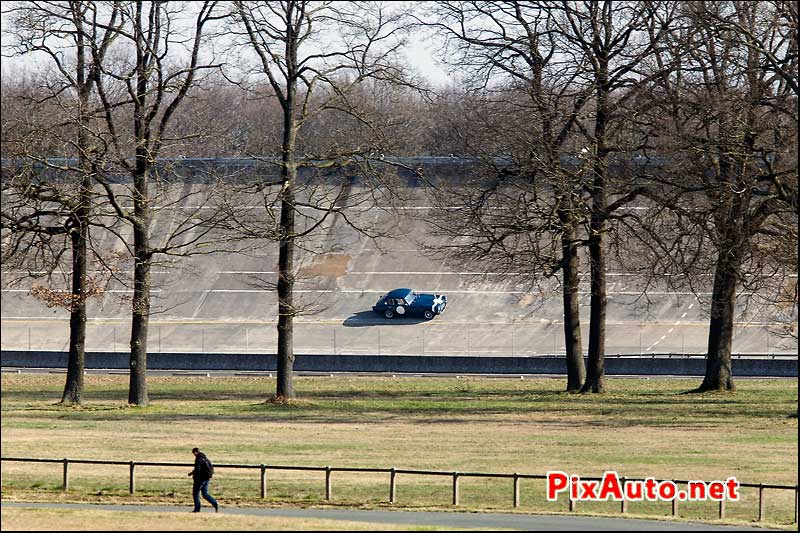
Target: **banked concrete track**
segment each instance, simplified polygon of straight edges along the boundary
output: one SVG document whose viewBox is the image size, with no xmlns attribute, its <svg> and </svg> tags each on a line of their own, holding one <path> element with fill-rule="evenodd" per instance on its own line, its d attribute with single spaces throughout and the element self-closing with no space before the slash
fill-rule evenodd
<svg viewBox="0 0 800 533">
<path fill-rule="evenodd" d="M 296 295 L 309 312 L 296 318 L 295 349 L 298 354 L 520 356 L 556 355 L 564 353 L 561 296 L 556 280 L 532 288 L 526 274 L 463 266 L 422 252 L 424 245 L 434 248 L 441 246 L 425 221 L 432 208 L 423 188 L 410 177 L 403 192 L 409 199 L 396 211 L 381 205 L 355 205 L 348 216 L 357 222 L 391 231 L 395 237 L 371 240 L 349 227 L 341 216 L 331 216 L 298 255 L 299 278 Z M 267 244 L 247 255 L 233 254 L 201 255 L 173 263 L 161 263 L 153 268 L 154 296 L 149 342 L 150 352 L 229 353 L 275 353 L 277 304 L 274 289 L 278 247 Z M 609 300 L 606 349 L 608 354 L 704 354 L 707 342 L 709 289 L 696 294 L 655 287 L 642 296 L 640 278 L 612 265 L 608 277 Z M 14 286 L 7 283 L 18 274 L 3 267 L 1 320 L 2 350 L 64 351 L 68 343 L 68 314 L 63 310 L 49 308 L 29 295 L 30 280 Z M 787 324 L 797 320 L 796 310 L 754 305 L 739 308 L 733 344 L 734 354 L 797 355 L 797 340 L 777 333 Z M 114 281 L 102 299 L 89 301 L 87 350 L 99 352 L 128 350 L 130 286 Z M 370 312 L 379 295 L 399 286 L 448 295 L 446 313 L 429 322 L 419 319 L 387 320 Z M 173 186 L 182 199 L 156 211 L 153 225 L 155 239 L 171 230 L 201 196 L 191 195 L 205 185 L 189 178 Z M 110 234 L 97 234 L 100 247 L 125 255 L 124 245 Z M 581 286 L 584 339 L 588 338 L 588 275 Z M 242 197 L 242 209 L 258 208 L 257 199 Z M 120 279 L 130 278 L 130 265 L 123 264 Z M 188 241 L 194 237 L 191 231 L 182 237 Z M 119 231 L 130 237 L 129 227 Z"/>
</svg>

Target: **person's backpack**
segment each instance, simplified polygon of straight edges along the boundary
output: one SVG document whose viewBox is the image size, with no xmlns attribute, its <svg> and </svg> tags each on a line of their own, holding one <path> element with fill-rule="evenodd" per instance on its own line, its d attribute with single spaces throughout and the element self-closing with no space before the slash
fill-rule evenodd
<svg viewBox="0 0 800 533">
<path fill-rule="evenodd" d="M 209 479 L 213 477 L 214 473 L 214 468 L 212 463 L 208 457 L 204 455 L 201 455 L 199 465 L 201 472 L 205 477 Z"/>
</svg>

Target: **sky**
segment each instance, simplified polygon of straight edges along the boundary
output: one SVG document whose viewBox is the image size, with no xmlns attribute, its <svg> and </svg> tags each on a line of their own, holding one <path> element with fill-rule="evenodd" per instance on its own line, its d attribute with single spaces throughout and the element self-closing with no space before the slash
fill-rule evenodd
<svg viewBox="0 0 800 533">
<path fill-rule="evenodd" d="M 411 64 L 428 80 L 435 86 L 442 86 L 454 81 L 447 71 L 447 67 L 442 65 L 435 58 L 436 52 L 433 46 L 425 42 L 419 40 L 415 40 L 409 43 L 406 52 L 406 56 Z"/>
<path fill-rule="evenodd" d="M 409 65 L 413 67 L 420 75 L 435 87 L 442 87 L 455 80 L 448 74 L 447 67 L 436 60 L 436 54 L 435 43 L 428 38 L 418 34 L 412 34 L 409 38 L 405 53 Z M 30 69 L 36 66 L 37 62 L 29 58 L 14 58 L 8 57 L 8 51 L 6 47 L 11 41 L 11 37 L 7 32 L 8 17 L 5 11 L 11 2 L 3 2 L 0 14 L 0 39 L 3 49 L 0 61 L 0 73 L 3 77 L 16 75 L 20 69 Z M 49 60 L 39 60 L 38 63 L 49 65 Z"/>
</svg>

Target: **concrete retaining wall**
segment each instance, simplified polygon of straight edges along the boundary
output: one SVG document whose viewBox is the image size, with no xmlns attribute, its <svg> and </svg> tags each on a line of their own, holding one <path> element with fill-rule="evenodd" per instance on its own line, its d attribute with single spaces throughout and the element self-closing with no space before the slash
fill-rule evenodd
<svg viewBox="0 0 800 533">
<path fill-rule="evenodd" d="M 297 355 L 294 367 L 295 371 L 320 372 L 387 372 L 410 373 L 503 374 L 565 374 L 564 356 L 493 356 L 489 357 L 467 356 L 339 355 Z M 210 354 L 188 353 L 149 353 L 147 363 L 150 370 L 213 370 L 276 371 L 275 354 Z M 668 357 L 606 356 L 606 375 L 673 375 L 702 376 L 705 372 L 705 358 L 676 356 Z M 739 357 L 732 360 L 734 375 L 756 377 L 798 377 L 798 359 L 748 358 Z M 27 351 L 1 351 L 0 362 L 3 367 L 38 368 L 66 368 L 67 352 Z M 122 352 L 88 352 L 86 356 L 86 369 L 128 369 L 129 354 Z"/>
</svg>

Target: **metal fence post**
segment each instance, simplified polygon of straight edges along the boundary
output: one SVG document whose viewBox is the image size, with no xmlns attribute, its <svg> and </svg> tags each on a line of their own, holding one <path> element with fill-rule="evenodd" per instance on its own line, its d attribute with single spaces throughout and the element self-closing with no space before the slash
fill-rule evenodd
<svg viewBox="0 0 800 533">
<path fill-rule="evenodd" d="M 800 499 L 800 488 L 796 484 L 795 489 L 795 510 L 794 523 L 796 523 L 800 522 L 800 517 L 799 519 L 800 511 L 800 507 L 799 503 Z"/>
<path fill-rule="evenodd" d="M 519 478 L 518 473 L 514 473 L 513 480 L 513 507 L 518 508 L 520 504 L 520 499 Z"/>
<path fill-rule="evenodd" d="M 266 467 L 263 463 L 260 466 L 260 496 L 263 500 L 266 496 Z"/>
<path fill-rule="evenodd" d="M 63 474 L 62 491 L 67 492 L 69 487 L 68 480 L 68 476 L 69 462 L 67 458 L 63 458 Z"/>
<path fill-rule="evenodd" d="M 389 503 L 394 504 L 396 497 L 396 473 L 395 468 L 391 468 L 390 473 L 390 482 L 389 499 Z"/>
<path fill-rule="evenodd" d="M 325 485 L 326 483 L 325 490 L 325 497 L 326 501 L 331 501 L 331 467 L 326 465 L 325 473 L 326 471 Z"/>
<path fill-rule="evenodd" d="M 135 489 L 135 462 L 130 460 L 129 467 L 130 474 L 129 481 L 129 493 L 134 495 Z"/>
<path fill-rule="evenodd" d="M 459 477 L 459 473 L 454 471 L 453 475 L 452 488 L 452 503 L 455 507 L 459 505 L 459 487 L 458 483 Z"/>
</svg>

